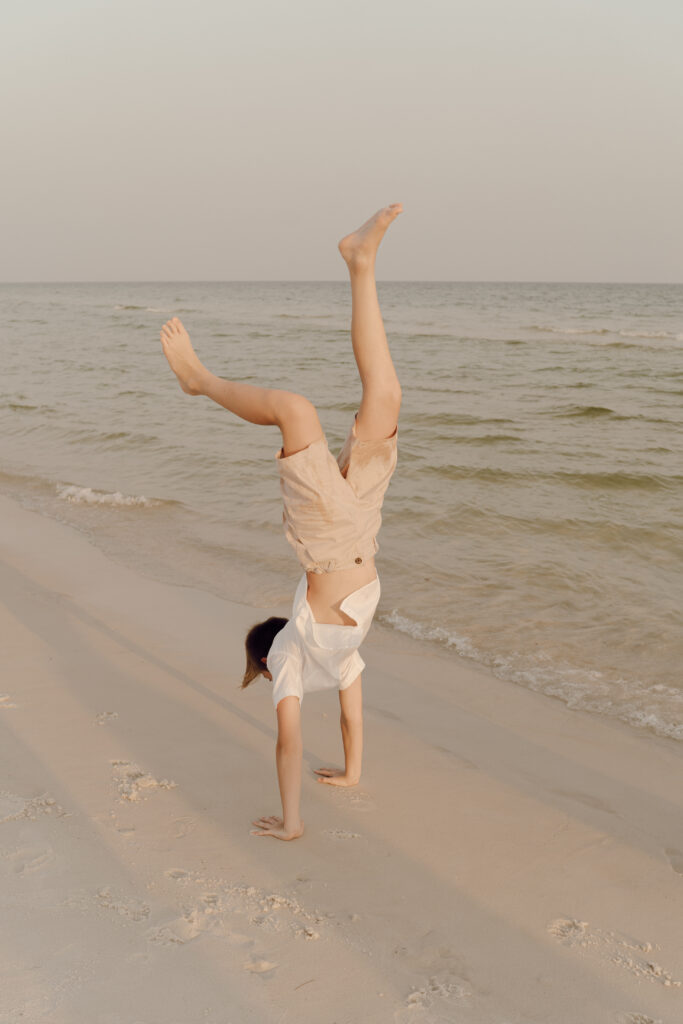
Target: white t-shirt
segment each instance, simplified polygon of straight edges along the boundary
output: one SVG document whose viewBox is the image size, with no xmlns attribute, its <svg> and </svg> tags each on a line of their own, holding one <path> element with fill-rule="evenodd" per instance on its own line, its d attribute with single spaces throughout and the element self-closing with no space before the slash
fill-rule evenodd
<svg viewBox="0 0 683 1024">
<path fill-rule="evenodd" d="M 327 689 L 342 689 L 351 684 L 366 666 L 358 651 L 370 627 L 380 596 L 379 577 L 348 595 L 339 606 L 357 625 L 342 625 L 316 622 L 307 599 L 308 581 L 304 572 L 294 597 L 292 615 L 285 627 L 276 634 L 267 658 L 267 667 L 273 678 L 273 702 L 275 707 L 285 696 L 296 695 L 302 703 L 304 693 Z"/>
</svg>

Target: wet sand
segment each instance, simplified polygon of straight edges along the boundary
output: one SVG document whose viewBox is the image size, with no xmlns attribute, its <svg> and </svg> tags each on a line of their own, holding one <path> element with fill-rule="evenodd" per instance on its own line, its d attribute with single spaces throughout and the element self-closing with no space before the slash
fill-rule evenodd
<svg viewBox="0 0 683 1024">
<path fill-rule="evenodd" d="M 221 1024 L 302 1022 L 516 1024 L 673 1024 L 683 1018 L 683 798 L 681 745 L 579 711 L 498 679 L 416 641 L 373 628 L 364 646 L 365 760 L 362 784 L 347 791 L 317 784 L 313 768 L 341 762 L 337 695 L 312 695 L 304 708 L 303 838 L 290 844 L 248 834 L 253 817 L 279 812 L 274 752 L 275 719 L 266 679 L 240 693 L 243 631 L 265 614 L 288 614 L 288 606 L 259 609 L 226 601 L 199 590 L 155 582 L 111 561 L 76 531 L 0 497 L 0 625 L 4 668 L 0 692 L 0 898 L 3 910 L 0 1023 Z"/>
</svg>

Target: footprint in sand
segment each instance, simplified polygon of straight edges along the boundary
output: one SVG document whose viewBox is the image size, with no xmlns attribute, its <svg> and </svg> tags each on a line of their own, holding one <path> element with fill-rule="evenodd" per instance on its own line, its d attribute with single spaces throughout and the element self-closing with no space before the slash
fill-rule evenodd
<svg viewBox="0 0 683 1024">
<path fill-rule="evenodd" d="M 674 848 L 668 848 L 664 851 L 674 871 L 680 874 L 683 874 L 683 852 Z"/>
<path fill-rule="evenodd" d="M 616 1019 L 618 1024 L 663 1024 L 662 1019 L 655 1019 L 647 1015 L 635 1012 L 619 1013 Z"/>
<path fill-rule="evenodd" d="M 112 766 L 114 779 L 118 786 L 121 801 L 137 802 L 143 799 L 147 792 L 157 789 L 171 789 L 176 787 L 176 783 L 166 779 L 158 780 L 135 764 L 119 760 L 114 760 L 110 762 Z"/>
<path fill-rule="evenodd" d="M 34 821 L 39 815 L 55 813 L 59 816 L 68 816 L 61 806 L 47 794 L 29 799 L 7 792 L 0 792 L 0 823 L 25 818 Z"/>
<path fill-rule="evenodd" d="M 272 974 L 278 966 L 278 964 L 264 959 L 255 959 L 244 963 L 244 970 L 256 974 L 261 975 Z"/>
<path fill-rule="evenodd" d="M 440 1021 L 442 1012 L 451 1020 L 453 1000 L 465 1000 L 472 996 L 472 988 L 467 977 L 466 965 L 458 954 L 448 946 L 435 943 L 432 931 L 411 947 L 396 947 L 393 952 L 403 958 L 403 969 L 405 974 L 417 972 L 421 975 L 419 986 L 415 984 L 405 998 L 403 1007 L 396 1012 L 394 1018 L 395 1024 L 407 1024 L 424 1018 L 415 1016 L 420 1012 L 431 1011 L 426 1019 L 431 1020 L 434 1012 Z"/>
<path fill-rule="evenodd" d="M 376 809 L 376 803 L 367 793 L 361 790 L 349 789 L 338 787 L 332 787 L 338 792 L 340 801 L 342 800 L 353 810 L 359 812 L 370 812 Z"/>
<path fill-rule="evenodd" d="M 173 838 L 178 839 L 184 838 L 194 830 L 196 826 L 195 821 L 189 817 L 181 817 L 173 820 L 172 824 Z"/>
<path fill-rule="evenodd" d="M 114 911 L 120 915 L 134 921 L 145 920 L 150 914 L 150 907 L 142 901 L 134 897 L 126 897 L 115 893 L 108 887 L 104 887 L 97 892 L 96 899 L 100 906 Z"/>
<path fill-rule="evenodd" d="M 346 840 L 362 838 L 360 834 L 340 828 L 332 828 L 324 830 L 323 834 L 334 840 Z"/>
<path fill-rule="evenodd" d="M 169 922 L 165 925 L 154 929 L 148 933 L 148 940 L 154 944 L 167 946 L 174 945 L 184 945 L 196 939 L 203 930 L 196 911 L 188 911 L 184 915 Z"/>
<path fill-rule="evenodd" d="M 118 718 L 118 712 L 112 711 L 105 711 L 96 715 L 95 720 L 98 725 L 102 726 L 115 719 Z"/>
<path fill-rule="evenodd" d="M 595 955 L 600 959 L 625 969 L 630 974 L 638 978 L 644 978 L 667 987 L 681 988 L 681 980 L 675 980 L 665 968 L 642 954 L 650 954 L 655 947 L 652 943 L 635 939 L 612 931 L 604 931 L 578 919 L 558 918 L 547 925 L 547 932 L 564 946 Z"/>
<path fill-rule="evenodd" d="M 24 817 L 29 801 L 17 795 L 6 792 L 0 792 L 0 822 L 15 820 Z"/>
<path fill-rule="evenodd" d="M 235 930 L 236 915 L 244 915 L 249 923 L 261 931 L 274 932 L 291 931 L 297 937 L 308 941 L 320 939 L 320 934 L 314 926 L 325 920 L 325 915 L 306 908 L 294 897 L 243 884 L 233 884 L 221 879 L 208 879 L 180 868 L 173 868 L 165 872 L 166 877 L 178 883 L 183 889 L 183 914 L 149 933 L 149 940 L 158 944 L 186 943 L 203 932 L 242 945 L 255 941 Z"/>
<path fill-rule="evenodd" d="M 13 851 L 10 857 L 10 864 L 15 874 L 22 875 L 32 874 L 39 871 L 55 860 L 55 854 L 53 848 L 49 846 L 24 847 Z"/>
</svg>

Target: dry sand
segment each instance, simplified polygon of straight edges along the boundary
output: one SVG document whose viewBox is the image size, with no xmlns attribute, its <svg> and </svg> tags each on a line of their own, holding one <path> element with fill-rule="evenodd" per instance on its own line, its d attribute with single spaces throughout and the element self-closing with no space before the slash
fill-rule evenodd
<svg viewBox="0 0 683 1024">
<path fill-rule="evenodd" d="M 244 629 L 265 614 L 288 614 L 288 608 L 256 609 L 147 579 L 110 561 L 77 532 L 4 499 L 0 499 L 0 628 L 4 669 L 0 686 L 0 898 L 2 906 L 0 1017 L 1 1024 L 314 1024 L 610 1024 L 679 1024 L 683 1019 L 683 760 L 681 746 L 578 711 L 475 670 L 466 662 L 374 626 L 364 646 L 366 721 L 364 778 L 349 791 L 318 784 L 312 769 L 341 760 L 336 694 L 311 694 L 304 706 L 303 838 L 290 844 L 248 834 L 254 816 L 280 812 L 274 758 L 275 718 L 267 680 L 239 692 Z"/>
</svg>

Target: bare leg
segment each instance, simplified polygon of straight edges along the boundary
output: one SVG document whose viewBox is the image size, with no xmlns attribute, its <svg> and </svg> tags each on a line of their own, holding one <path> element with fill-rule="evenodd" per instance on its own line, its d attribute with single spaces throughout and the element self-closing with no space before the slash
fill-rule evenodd
<svg viewBox="0 0 683 1024">
<path fill-rule="evenodd" d="M 347 787 L 355 785 L 359 782 L 361 774 L 363 745 L 362 688 L 362 677 L 360 674 L 352 684 L 339 692 L 341 711 L 340 721 L 345 758 L 345 771 L 334 768 L 321 768 L 314 770 L 318 777 L 318 782 Z"/>
<path fill-rule="evenodd" d="M 353 348 L 363 388 L 363 395 L 356 424 L 357 437 L 365 440 L 380 439 L 390 436 L 396 426 L 400 405 L 401 389 L 391 357 L 379 305 L 375 279 L 375 260 L 378 247 L 389 225 L 402 211 L 401 204 L 393 204 L 380 210 L 355 232 L 340 240 L 339 249 L 348 266 L 351 281 L 352 303 L 351 335 Z"/>
<path fill-rule="evenodd" d="M 283 390 L 259 387 L 241 382 L 234 382 L 215 376 L 201 363 L 194 350 L 187 332 L 177 317 L 165 323 L 161 331 L 162 348 L 183 391 L 191 395 L 205 395 L 244 420 L 261 425 L 277 425 L 282 432 L 284 456 L 291 455 L 324 435 L 315 407 L 311 402 L 301 395 Z"/>
</svg>

